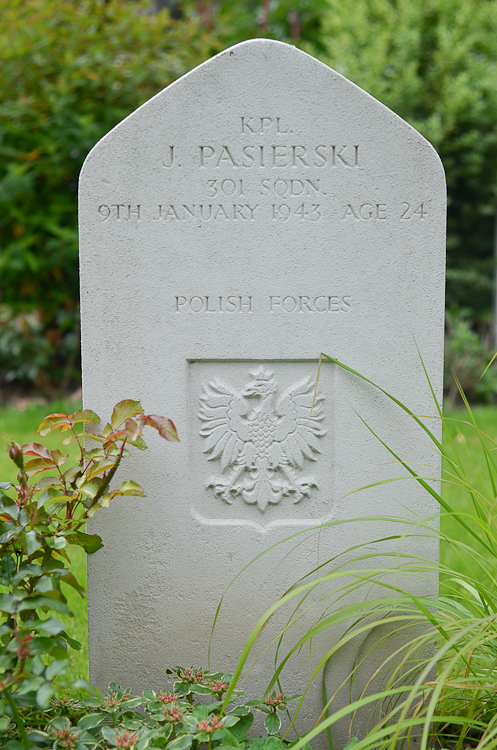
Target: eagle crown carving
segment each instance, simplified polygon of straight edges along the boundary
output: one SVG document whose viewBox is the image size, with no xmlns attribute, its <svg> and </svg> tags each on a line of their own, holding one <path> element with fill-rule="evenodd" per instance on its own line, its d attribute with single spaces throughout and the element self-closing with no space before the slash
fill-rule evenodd
<svg viewBox="0 0 497 750">
<path fill-rule="evenodd" d="M 214 490 L 214 495 L 230 505 L 236 497 L 251 505 L 255 505 L 263 514 L 269 505 L 280 503 L 283 497 L 291 497 L 296 504 L 309 497 L 312 488 L 318 489 L 313 476 L 302 476 L 305 460 L 314 461 L 320 452 L 318 440 L 327 433 L 322 429 L 324 397 L 318 394 L 314 397 L 314 382 L 310 377 L 306 377 L 290 386 L 278 396 L 278 385 L 273 372 L 262 365 L 250 372 L 251 378 L 240 392 L 217 378 L 204 385 L 198 416 L 203 423 L 200 434 L 205 440 L 204 451 L 212 461 L 219 460 L 222 476 L 211 476 L 205 486 Z"/>
</svg>

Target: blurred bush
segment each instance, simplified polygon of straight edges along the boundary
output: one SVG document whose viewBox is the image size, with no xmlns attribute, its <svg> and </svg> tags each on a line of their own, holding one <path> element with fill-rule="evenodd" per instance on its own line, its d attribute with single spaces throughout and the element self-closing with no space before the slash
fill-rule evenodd
<svg viewBox="0 0 497 750">
<path fill-rule="evenodd" d="M 493 231 L 497 197 L 497 2 L 493 0 L 355 0 L 354 4 L 339 0 L 328 0 L 329 9 L 323 20 L 323 34 L 327 44 L 327 52 L 321 59 L 377 98 L 410 123 L 432 143 L 440 155 L 446 172 L 448 192 L 447 306 L 468 308 L 476 322 L 488 319 L 492 303 L 493 271 Z"/>
<path fill-rule="evenodd" d="M 473 329 L 467 312 L 454 309 L 446 312 L 446 323 L 444 357 L 444 393 L 446 400 L 450 407 L 462 403 L 457 385 L 453 374 L 455 373 L 468 399 L 473 402 L 494 403 L 497 399 L 497 362 L 493 363 L 487 368 L 495 353 L 486 337 Z"/>
<path fill-rule="evenodd" d="M 316 0 L 142 0 L 0 0 L 0 306 L 0 383 L 32 383 L 53 392 L 76 382 L 79 370 L 78 354 L 72 355 L 78 337 L 77 178 L 85 156 L 97 140 L 134 109 L 185 72 L 231 44 L 256 36 L 266 36 L 295 44 L 314 54 L 378 98 L 424 134 L 439 151 L 448 177 L 448 272 L 447 299 L 451 309 L 468 308 L 477 330 L 490 315 L 493 268 L 492 243 L 497 190 L 497 0 Z M 21 364 L 22 352 L 28 353 L 32 363 Z"/>
<path fill-rule="evenodd" d="M 77 189 L 79 169 L 91 147 L 110 129 L 142 103 L 184 73 L 222 48 L 224 34 L 218 33 L 218 42 L 204 27 L 200 19 L 184 14 L 180 21 L 172 22 L 167 12 L 151 15 L 149 4 L 93 0 L 0 0 L 0 305 L 0 386 L 9 383 L 32 383 L 52 390 L 67 386 L 78 377 L 78 357 L 71 356 L 78 333 Z"/>
</svg>

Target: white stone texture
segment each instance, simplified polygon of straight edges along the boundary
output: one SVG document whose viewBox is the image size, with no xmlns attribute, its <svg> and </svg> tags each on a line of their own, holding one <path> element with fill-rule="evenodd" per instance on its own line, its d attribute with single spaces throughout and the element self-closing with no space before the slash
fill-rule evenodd
<svg viewBox="0 0 497 750">
<path fill-rule="evenodd" d="M 375 541 L 391 530 L 387 521 L 334 525 L 318 534 L 313 528 L 320 520 L 341 521 L 369 516 L 424 517 L 436 511 L 433 501 L 410 479 L 346 495 L 364 484 L 405 474 L 359 418 L 363 419 L 405 459 L 430 464 L 425 473 L 439 476 L 439 460 L 409 418 L 373 388 L 327 362 L 321 367 L 320 401 L 306 424 L 320 351 L 328 353 L 377 382 L 419 414 L 435 414 L 418 353 L 422 355 L 439 400 L 442 392 L 445 218 L 445 188 L 442 164 L 430 144 L 395 114 L 327 66 L 289 45 L 256 39 L 236 46 L 208 61 L 158 94 L 116 127 L 95 146 L 84 165 L 80 185 L 81 290 L 84 404 L 109 419 L 113 404 L 124 398 L 140 399 L 145 411 L 173 418 L 182 443 L 173 445 L 151 435 L 147 452 L 131 457 L 121 475 L 142 483 L 148 497 L 117 500 L 90 525 L 106 546 L 88 560 L 90 679 L 104 688 L 112 678 L 136 691 L 164 686 L 166 665 L 206 665 L 210 631 L 217 606 L 227 585 L 255 556 L 294 532 L 309 530 L 297 539 L 278 547 L 242 574 L 226 595 L 212 643 L 212 668 L 233 671 L 255 621 L 289 586 L 315 566 L 361 542 L 370 542 L 367 551 L 382 549 Z M 287 693 L 300 693 L 311 671 L 308 648 L 291 660 L 282 677 Z M 256 664 L 245 684 L 249 697 L 261 696 L 272 670 L 272 650 Z M 309 693 L 298 727 L 311 728 L 320 707 L 320 686 Z M 329 691 L 338 685 L 352 665 L 353 648 L 330 668 Z M 401 550 L 437 559 L 437 541 L 405 541 Z M 290 613 L 289 609 L 268 628 L 255 646 L 257 655 Z M 334 640 L 329 634 L 314 646 L 313 660 Z M 347 740 L 348 725 L 334 732 L 338 748 Z M 335 705 L 348 702 L 345 690 Z"/>
</svg>

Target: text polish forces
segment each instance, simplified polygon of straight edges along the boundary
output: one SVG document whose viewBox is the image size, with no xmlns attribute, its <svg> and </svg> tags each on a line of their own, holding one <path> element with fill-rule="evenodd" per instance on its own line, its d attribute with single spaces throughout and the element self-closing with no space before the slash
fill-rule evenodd
<svg viewBox="0 0 497 750">
<path fill-rule="evenodd" d="M 315 296 L 309 295 L 270 295 L 269 309 L 271 313 L 279 312 L 290 313 L 300 312 L 301 313 L 333 313 L 342 312 L 346 313 L 350 311 L 352 307 L 352 301 L 349 295 L 344 296 L 322 295 Z"/>
<path fill-rule="evenodd" d="M 252 295 L 199 295 L 187 296 L 179 295 L 175 297 L 175 311 L 179 313 L 183 312 L 200 313 L 253 313 Z"/>
</svg>

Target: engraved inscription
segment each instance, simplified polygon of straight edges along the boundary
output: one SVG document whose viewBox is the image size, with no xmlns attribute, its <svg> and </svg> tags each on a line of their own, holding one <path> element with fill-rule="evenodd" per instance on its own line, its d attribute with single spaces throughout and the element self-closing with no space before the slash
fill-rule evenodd
<svg viewBox="0 0 497 750">
<path fill-rule="evenodd" d="M 414 218 L 424 219 L 427 214 L 427 210 L 425 208 L 424 203 L 421 203 L 417 206 L 413 207 L 407 202 L 402 202 L 402 208 L 403 210 L 400 219 L 403 220 L 408 220 Z"/>
<path fill-rule="evenodd" d="M 281 117 L 259 116 L 241 116 L 241 132 L 251 134 L 264 134 L 270 132 L 278 134 L 286 134 L 290 131 L 287 125 L 285 125 L 281 122 L 282 118 Z"/>
<path fill-rule="evenodd" d="M 153 218 L 154 221 L 186 221 L 195 219 L 203 221 L 254 221 L 255 214 L 260 205 L 256 204 L 254 205 L 244 204 L 210 204 L 159 204 L 156 209 Z"/>
<path fill-rule="evenodd" d="M 279 312 L 283 311 L 287 313 L 302 312 L 312 313 L 341 312 L 347 313 L 352 309 L 351 297 L 347 295 L 342 297 L 325 295 L 311 296 L 305 295 L 291 296 L 271 295 L 269 308 L 270 312 Z"/>
<path fill-rule="evenodd" d="M 315 146 L 282 144 L 268 145 L 264 144 L 236 145 L 227 145 L 204 144 L 198 146 L 198 161 L 200 168 L 212 167 L 217 168 L 224 167 L 249 169 L 256 168 L 300 168 L 304 169 L 330 167 L 356 168 L 360 166 L 359 159 L 359 145 L 346 144 L 342 145 L 335 145 L 319 144 Z"/>
<path fill-rule="evenodd" d="M 242 313 L 267 312 L 280 314 L 303 313 L 349 313 L 352 308 L 352 298 L 349 294 L 344 296 L 330 295 L 270 295 L 265 303 L 253 301 L 253 295 L 234 295 L 201 294 L 197 295 L 177 295 L 174 299 L 174 308 L 176 313 L 210 314 L 215 313 Z"/>
<path fill-rule="evenodd" d="M 231 505 L 237 497 L 249 505 L 255 505 L 262 514 L 270 504 L 279 504 L 284 497 L 291 497 L 295 505 L 310 496 L 312 488 L 317 488 L 315 478 L 302 474 L 307 461 L 315 461 L 320 451 L 318 439 L 327 433 L 322 429 L 324 397 L 318 394 L 314 400 L 314 383 L 311 377 L 306 377 L 290 386 L 280 394 L 273 372 L 261 365 L 251 375 L 243 390 L 239 391 L 217 378 L 205 385 L 198 415 L 203 424 L 199 434 L 206 440 L 204 451 L 213 462 L 219 460 L 221 475 L 210 477 L 206 483 L 207 488 L 212 488 L 216 497 Z"/>
<path fill-rule="evenodd" d="M 387 220 L 386 204 L 380 203 L 371 203 L 365 202 L 365 203 L 353 205 L 348 203 L 341 217 L 343 219 L 351 218 L 357 220 Z"/>
<path fill-rule="evenodd" d="M 184 312 L 189 311 L 193 313 L 226 313 L 245 312 L 252 313 L 252 295 L 231 295 L 227 296 L 219 295 L 204 295 L 184 296 L 180 295 L 175 297 L 175 308 L 176 312 Z"/>
<path fill-rule="evenodd" d="M 292 122 L 275 114 L 241 114 L 231 122 L 232 136 L 208 137 L 187 151 L 179 144 L 164 144 L 158 157 L 163 168 L 172 171 L 177 169 L 200 170 L 195 196 L 170 190 L 157 196 L 151 205 L 122 203 L 102 204 L 97 207 L 100 223 L 116 223 L 124 227 L 127 222 L 158 222 L 162 226 L 178 227 L 187 222 L 200 226 L 208 222 L 232 226 L 265 222 L 277 229 L 280 225 L 311 224 L 323 221 L 359 225 L 365 222 L 376 224 L 422 220 L 428 215 L 427 206 L 429 201 L 420 202 L 424 197 L 402 196 L 392 204 L 383 203 L 381 194 L 337 199 L 337 184 L 368 167 L 361 145 L 338 134 L 309 143 L 299 137 Z"/>
</svg>

